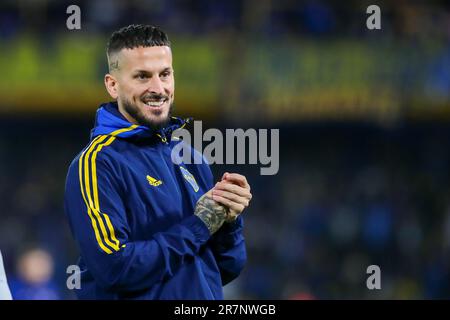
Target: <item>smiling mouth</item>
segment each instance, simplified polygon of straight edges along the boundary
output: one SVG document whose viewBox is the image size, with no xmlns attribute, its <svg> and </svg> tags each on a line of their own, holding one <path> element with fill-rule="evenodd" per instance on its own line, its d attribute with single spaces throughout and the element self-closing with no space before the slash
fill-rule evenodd
<svg viewBox="0 0 450 320">
<path fill-rule="evenodd" d="M 154 108 L 158 108 L 162 106 L 167 100 L 168 99 L 162 99 L 158 100 L 151 100 L 143 101 L 144 104 L 150 107 Z"/>
</svg>

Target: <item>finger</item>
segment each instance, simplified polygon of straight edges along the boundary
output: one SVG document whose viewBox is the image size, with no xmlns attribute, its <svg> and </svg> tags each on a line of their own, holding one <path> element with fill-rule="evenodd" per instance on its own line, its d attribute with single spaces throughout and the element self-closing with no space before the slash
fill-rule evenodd
<svg viewBox="0 0 450 320">
<path fill-rule="evenodd" d="M 226 176 L 230 173 L 226 172 L 225 172 L 222 177 L 221 180 L 227 179 L 226 178 Z"/>
<path fill-rule="evenodd" d="M 213 193 L 213 196 L 217 195 L 232 201 L 237 204 L 240 204 L 246 207 L 249 205 L 249 199 L 235 194 L 230 192 L 219 190 L 213 190 L 212 195 Z"/>
<path fill-rule="evenodd" d="M 225 173 L 224 175 L 224 179 L 235 182 L 243 186 L 247 185 L 247 181 L 245 177 L 245 176 L 242 175 L 237 173 Z"/>
<path fill-rule="evenodd" d="M 220 182 L 216 184 L 216 186 L 212 189 L 215 190 L 220 190 L 227 191 L 246 198 L 250 200 L 251 198 L 252 200 L 252 195 L 250 191 L 237 185 L 232 184 L 228 183 Z"/>
<path fill-rule="evenodd" d="M 213 200 L 227 207 L 232 210 L 236 211 L 236 212 L 240 213 L 244 210 L 244 206 L 242 204 L 238 204 L 230 200 L 223 197 L 217 195 L 213 195 Z"/>
<path fill-rule="evenodd" d="M 251 199 L 251 194 L 249 190 L 244 188 L 237 185 L 231 184 L 230 183 L 218 182 L 213 189 L 214 190 L 222 190 L 234 193 L 241 196 Z"/>
<path fill-rule="evenodd" d="M 224 175 L 224 179 L 228 181 L 236 183 L 242 187 L 250 189 L 250 187 L 245 177 L 245 176 L 235 173 L 227 173 Z"/>
</svg>

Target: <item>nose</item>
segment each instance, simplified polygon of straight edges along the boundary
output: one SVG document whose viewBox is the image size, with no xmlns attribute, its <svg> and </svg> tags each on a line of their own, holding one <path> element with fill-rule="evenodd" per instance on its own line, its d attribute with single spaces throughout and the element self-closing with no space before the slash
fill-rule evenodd
<svg viewBox="0 0 450 320">
<path fill-rule="evenodd" d="M 147 90 L 152 93 L 160 94 L 164 94 L 164 89 L 163 84 L 160 78 L 158 77 L 152 77 L 150 80 L 148 89 Z"/>
</svg>

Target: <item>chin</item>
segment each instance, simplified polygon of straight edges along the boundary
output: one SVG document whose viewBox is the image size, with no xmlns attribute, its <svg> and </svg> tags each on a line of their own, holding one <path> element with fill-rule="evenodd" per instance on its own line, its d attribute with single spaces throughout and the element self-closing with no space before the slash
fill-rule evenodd
<svg viewBox="0 0 450 320">
<path fill-rule="evenodd" d="M 155 116 L 149 117 L 145 117 L 145 123 L 142 125 L 148 126 L 146 127 L 156 128 L 158 129 L 163 127 L 169 123 L 170 117 L 167 115 L 163 116 L 153 117 Z"/>
</svg>

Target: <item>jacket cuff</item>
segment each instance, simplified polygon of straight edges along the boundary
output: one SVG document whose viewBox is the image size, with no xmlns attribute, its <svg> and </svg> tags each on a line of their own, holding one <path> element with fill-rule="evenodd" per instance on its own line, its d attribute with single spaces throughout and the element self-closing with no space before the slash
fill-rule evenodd
<svg viewBox="0 0 450 320">
<path fill-rule="evenodd" d="M 211 235 L 210 234 L 209 230 L 206 225 L 200 218 L 195 215 L 193 215 L 183 220 L 181 224 L 183 225 L 191 231 L 194 235 L 197 241 L 201 244 L 203 244 L 207 242 Z"/>
<path fill-rule="evenodd" d="M 227 222 L 222 225 L 221 230 L 223 233 L 227 233 L 229 234 L 234 233 L 243 229 L 243 218 L 240 214 L 236 219 L 235 221 L 228 223 Z"/>
</svg>

